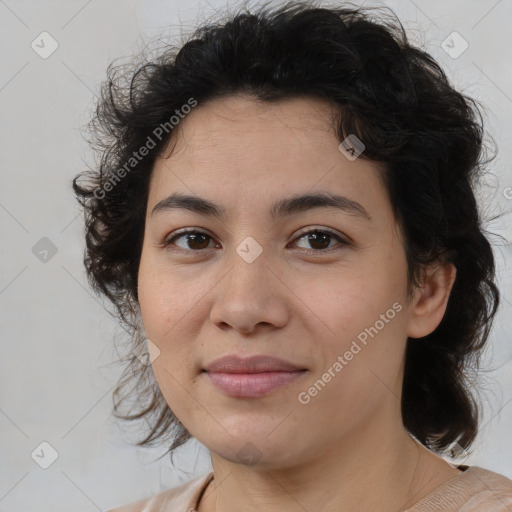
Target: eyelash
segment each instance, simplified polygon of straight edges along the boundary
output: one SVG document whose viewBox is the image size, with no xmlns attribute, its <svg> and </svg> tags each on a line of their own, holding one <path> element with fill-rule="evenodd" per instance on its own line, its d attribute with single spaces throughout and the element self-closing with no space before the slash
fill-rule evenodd
<svg viewBox="0 0 512 512">
<path fill-rule="evenodd" d="M 335 232 L 325 228 L 322 229 L 316 228 L 311 230 L 300 232 L 294 240 L 299 240 L 310 234 L 317 233 L 325 233 L 336 239 L 341 243 L 342 247 L 337 248 L 321 249 L 316 250 L 310 249 L 304 249 L 302 250 L 308 254 L 318 255 L 320 253 L 325 253 L 339 250 L 343 248 L 343 246 L 349 246 L 349 242 L 342 238 Z M 213 240 L 213 238 L 206 232 L 192 228 L 189 228 L 176 232 L 171 238 L 167 238 L 161 245 L 161 246 L 171 251 L 170 247 L 174 241 L 188 234 L 202 234 Z M 176 249 L 183 252 L 195 253 L 205 251 L 208 249 L 202 249 L 196 250 L 179 248 Z"/>
</svg>

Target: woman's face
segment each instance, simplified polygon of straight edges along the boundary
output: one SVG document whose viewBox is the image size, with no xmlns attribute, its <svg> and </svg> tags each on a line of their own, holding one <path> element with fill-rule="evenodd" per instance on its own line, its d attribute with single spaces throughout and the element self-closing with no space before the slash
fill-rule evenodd
<svg viewBox="0 0 512 512">
<path fill-rule="evenodd" d="M 199 104 L 180 122 L 177 141 L 170 158 L 156 160 L 151 180 L 139 277 L 139 300 L 146 336 L 161 351 L 152 364 L 159 387 L 173 412 L 193 436 L 219 456 L 234 462 L 255 461 L 267 466 L 293 464 L 318 456 L 365 428 L 394 414 L 399 422 L 402 367 L 411 314 L 405 301 L 407 266 L 403 247 L 387 194 L 375 164 L 357 157 L 354 161 L 341 152 L 331 121 L 331 108 L 321 100 L 297 98 L 266 105 L 244 95 Z M 288 362 L 301 371 L 229 375 L 203 371 L 215 360 L 224 355 L 269 355 Z M 218 218 L 209 208 L 183 208 L 176 202 L 152 209 L 173 194 L 193 196 L 214 204 L 224 215 Z M 345 197 L 338 207 L 318 205 L 315 201 L 288 203 L 290 197 L 322 193 Z M 176 236 L 185 228 L 202 234 Z M 224 382 L 227 388 L 219 388 L 214 382 Z"/>
</svg>

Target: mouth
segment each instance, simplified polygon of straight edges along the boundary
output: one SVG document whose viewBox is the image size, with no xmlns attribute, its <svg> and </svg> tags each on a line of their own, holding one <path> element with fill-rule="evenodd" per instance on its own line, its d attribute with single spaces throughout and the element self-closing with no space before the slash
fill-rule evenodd
<svg viewBox="0 0 512 512">
<path fill-rule="evenodd" d="M 255 356 L 244 358 L 235 355 L 223 357 L 208 365 L 203 371 L 207 379 L 214 387 L 230 397 L 241 398 L 256 398 L 264 396 L 292 383 L 306 374 L 308 370 L 287 361 L 269 356 Z"/>
<path fill-rule="evenodd" d="M 296 370 L 298 371 L 280 372 L 270 372 L 245 374 L 239 373 L 235 374 L 223 373 L 205 373 L 210 382 L 218 389 L 229 396 L 237 398 L 257 398 L 267 395 L 280 388 L 293 382 L 305 374 L 308 370 Z"/>
</svg>

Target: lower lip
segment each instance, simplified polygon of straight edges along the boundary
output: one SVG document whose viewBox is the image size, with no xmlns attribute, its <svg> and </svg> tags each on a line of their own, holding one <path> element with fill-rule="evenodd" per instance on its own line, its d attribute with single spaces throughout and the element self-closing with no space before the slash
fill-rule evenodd
<svg viewBox="0 0 512 512">
<path fill-rule="evenodd" d="M 226 394 L 232 397 L 249 398 L 255 398 L 267 395 L 275 390 L 291 383 L 305 374 L 306 370 L 300 370 L 296 371 L 282 371 L 246 374 L 212 373 L 205 372 L 207 376 L 213 385 Z"/>
</svg>

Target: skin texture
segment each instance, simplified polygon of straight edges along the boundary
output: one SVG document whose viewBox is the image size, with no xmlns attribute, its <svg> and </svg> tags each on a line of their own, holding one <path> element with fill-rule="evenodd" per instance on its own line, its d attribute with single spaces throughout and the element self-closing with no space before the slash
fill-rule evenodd
<svg viewBox="0 0 512 512">
<path fill-rule="evenodd" d="M 401 423 L 400 402 L 406 337 L 422 337 L 433 331 L 442 319 L 456 273 L 453 264 L 426 269 L 425 278 L 409 303 L 406 299 L 407 267 L 401 236 L 376 164 L 361 158 L 351 161 L 339 151 L 329 104 L 317 98 L 293 98 L 269 104 L 241 95 L 218 99 L 195 107 L 180 123 L 168 150 L 155 164 L 151 178 L 143 248 L 139 273 L 139 300 L 146 336 L 161 352 L 152 364 L 159 387 L 172 410 L 191 434 L 210 450 L 215 478 L 200 502 L 199 512 L 341 510 L 348 512 L 405 510 L 460 471 L 416 442 L 406 431 Z M 202 370 L 205 365 L 224 354 L 267 354 L 287 360 L 307 370 L 300 379 L 261 398 L 232 398 L 213 387 Z M 371 219 L 332 208 L 316 208 L 274 221 L 268 213 L 272 202 L 295 194 L 321 191 L 341 194 L 363 205 Z M 382 318 L 397 303 L 402 307 L 367 343 L 307 404 L 299 402 L 298 394 L 308 390 L 350 347 L 359 334 Z M 186 210 L 166 210 L 151 216 L 152 207 L 173 192 L 202 196 L 226 208 L 226 219 L 220 220 Z M 194 244 L 184 236 L 165 248 L 162 243 L 180 228 L 195 228 L 211 236 Z M 237 248 L 248 236 L 256 240 L 263 252 L 250 264 L 237 253 Z M 333 237 L 315 245 L 302 231 L 330 228 L 348 245 Z M 253 456 L 249 465 L 240 457 L 240 450 Z"/>
</svg>

